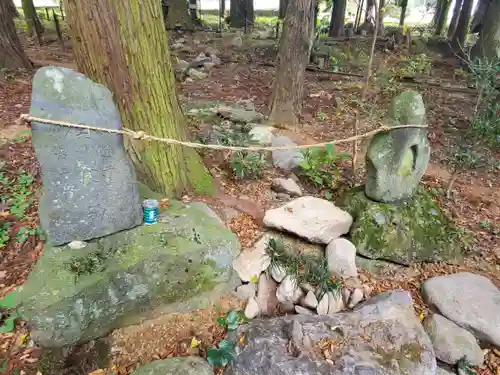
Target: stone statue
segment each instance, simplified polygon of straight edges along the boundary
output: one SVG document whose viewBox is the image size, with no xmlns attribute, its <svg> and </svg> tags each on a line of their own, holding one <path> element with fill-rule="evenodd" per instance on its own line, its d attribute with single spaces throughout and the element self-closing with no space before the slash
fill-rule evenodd
<svg viewBox="0 0 500 375">
<path fill-rule="evenodd" d="M 430 159 L 430 145 L 427 137 L 428 131 L 422 128 L 403 128 L 375 135 L 371 142 L 366 155 L 367 181 L 365 188 L 366 196 L 376 201 L 387 203 L 398 202 L 406 200 L 414 195 Z M 389 111 L 389 126 L 408 125 L 426 125 L 425 107 L 421 96 L 418 92 L 409 91 L 400 94 L 393 99 Z"/>
</svg>

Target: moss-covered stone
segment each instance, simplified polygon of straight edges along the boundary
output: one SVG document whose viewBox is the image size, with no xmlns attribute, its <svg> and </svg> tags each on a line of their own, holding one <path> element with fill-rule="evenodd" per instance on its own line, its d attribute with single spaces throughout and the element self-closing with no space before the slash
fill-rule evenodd
<svg viewBox="0 0 500 375">
<path fill-rule="evenodd" d="M 413 198 L 400 204 L 388 204 L 373 201 L 366 197 L 363 186 L 348 191 L 338 204 L 353 216 L 354 221 L 350 231 L 351 240 L 356 246 L 358 253 L 372 259 L 384 259 L 403 264 L 409 264 L 422 261 L 443 261 L 456 262 L 460 260 L 465 243 L 463 235 L 446 216 L 429 194 L 423 188 L 419 189 Z"/>
<path fill-rule="evenodd" d="M 131 375 L 212 375 L 214 371 L 212 367 L 203 359 L 199 357 L 182 357 L 174 358 L 176 357 L 163 360 L 158 360 L 140 367 L 134 371 Z"/>
<path fill-rule="evenodd" d="M 78 250 L 62 247 L 45 246 L 43 253 L 27 281 L 18 291 L 18 299 L 32 328 L 32 336 L 36 342 L 44 346 L 59 346 L 75 344 L 105 335 L 114 328 L 133 323 L 136 316 L 149 314 L 158 307 L 164 309 L 165 305 L 180 303 L 225 284 L 231 279 L 231 262 L 239 250 L 239 244 L 235 235 L 225 228 L 199 205 L 182 205 L 172 201 L 172 207 L 160 216 L 159 223 L 151 226 L 142 226 L 89 242 L 85 248 Z"/>
</svg>

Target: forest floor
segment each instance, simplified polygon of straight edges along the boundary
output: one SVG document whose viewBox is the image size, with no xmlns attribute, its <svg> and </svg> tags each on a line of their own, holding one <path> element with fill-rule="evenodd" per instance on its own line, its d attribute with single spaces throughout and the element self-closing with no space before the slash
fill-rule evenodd
<svg viewBox="0 0 500 375">
<path fill-rule="evenodd" d="M 361 77 L 344 76 L 321 72 L 307 72 L 301 126 L 280 128 L 277 133 L 288 136 L 301 145 L 352 136 L 356 110 L 360 112 L 359 133 L 375 128 L 385 118 L 391 98 L 403 89 L 416 89 L 423 95 L 426 106 L 432 152 L 430 164 L 425 174 L 423 184 L 432 191 L 442 207 L 457 225 L 471 232 L 474 244 L 462 265 L 434 263 L 390 270 L 383 274 L 361 273 L 362 281 L 371 285 L 376 292 L 400 288 L 410 290 L 414 296 L 416 313 L 426 315 L 427 309 L 419 295 L 420 284 L 429 277 L 465 270 L 485 275 L 500 288 L 500 152 L 489 148 L 468 131 L 477 97 L 475 90 L 468 88 L 464 73 L 455 57 L 444 57 L 432 50 L 409 51 L 405 49 L 390 51 L 377 48 L 374 66 L 375 75 L 364 103 L 359 101 L 362 84 Z M 74 350 L 64 363 L 51 354 L 51 360 L 29 340 L 29 331 L 23 322 L 18 322 L 15 332 L 0 335 L 0 372 L 34 374 L 103 374 L 107 373 L 128 374 L 139 365 L 155 359 L 193 354 L 190 342 L 195 336 L 202 344 L 194 350 L 202 354 L 223 337 L 224 331 L 215 321 L 224 311 L 242 306 L 236 298 L 227 298 L 210 308 L 186 314 L 175 314 L 161 317 L 142 325 L 117 330 L 105 339 L 95 341 Z M 30 140 L 29 129 L 16 123 L 20 114 L 29 112 L 33 71 L 12 72 L 0 79 L 0 173 L 0 195 L 9 197 L 18 196 L 29 204 L 15 213 L 0 207 L 0 298 L 24 281 L 41 252 L 43 244 L 34 231 L 38 225 L 37 200 L 41 185 L 39 170 Z M 216 49 L 223 64 L 211 70 L 208 79 L 177 84 L 182 103 L 203 99 L 228 101 L 251 100 L 259 111 L 267 115 L 275 69 L 271 66 L 277 50 L 273 41 L 254 40 L 237 49 L 230 47 L 231 35 L 220 37 L 212 32 L 183 36 L 193 52 L 178 56 L 190 61 L 209 46 Z M 259 180 L 235 180 L 223 156 L 210 152 L 204 156 L 206 164 L 217 178 L 220 192 L 214 197 L 194 198 L 204 200 L 218 208 L 229 206 L 237 211 L 226 223 L 238 236 L 243 246 L 250 246 L 264 230 L 261 224 L 263 212 L 275 203 L 270 194 L 271 179 L 282 173 L 271 168 L 263 170 Z M 24 37 L 23 42 L 29 56 L 38 66 L 53 65 L 75 68 L 68 41 L 67 51 L 62 52 L 55 37 L 42 47 Z M 340 71 L 361 73 L 367 56 L 367 44 L 348 42 L 338 46 Z M 390 75 L 401 70 L 402 56 L 414 56 L 416 62 L 423 52 L 429 59 L 428 71 L 417 76 L 419 82 L 391 80 Z M 348 161 L 341 166 L 344 187 L 363 183 L 365 141 L 360 146 L 357 173 L 353 176 Z M 489 350 L 485 367 L 474 370 L 478 374 L 500 374 L 500 352 Z M 319 189 L 303 184 L 308 194 L 321 195 Z M 352 145 L 343 145 L 338 151 L 352 153 Z M 448 197 L 446 193 L 453 178 L 454 182 Z"/>
</svg>

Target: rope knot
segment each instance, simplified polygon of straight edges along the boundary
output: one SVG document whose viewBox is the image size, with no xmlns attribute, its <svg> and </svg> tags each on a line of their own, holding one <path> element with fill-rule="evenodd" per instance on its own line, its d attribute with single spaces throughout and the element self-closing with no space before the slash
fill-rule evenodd
<svg viewBox="0 0 500 375">
<path fill-rule="evenodd" d="M 133 138 L 138 140 L 142 140 L 146 138 L 146 133 L 143 131 L 137 131 L 139 132 L 134 132 L 133 137 Z"/>
<path fill-rule="evenodd" d="M 30 119 L 30 115 L 28 114 L 21 114 L 18 119 L 17 122 L 18 125 L 23 125 L 25 124 L 29 126 L 31 121 Z"/>
</svg>

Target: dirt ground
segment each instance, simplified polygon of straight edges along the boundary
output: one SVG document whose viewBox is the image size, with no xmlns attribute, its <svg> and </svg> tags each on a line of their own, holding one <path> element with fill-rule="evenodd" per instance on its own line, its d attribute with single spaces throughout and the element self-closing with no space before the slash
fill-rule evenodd
<svg viewBox="0 0 500 375">
<path fill-rule="evenodd" d="M 318 72 L 307 72 L 304 105 L 300 127 L 279 129 L 279 134 L 288 135 L 301 145 L 352 136 L 356 110 L 361 111 L 358 133 L 373 129 L 383 122 L 390 100 L 396 91 L 414 88 L 423 94 L 428 113 L 429 137 L 432 147 L 431 161 L 423 181 L 426 187 L 442 192 L 435 197 L 457 225 L 471 231 L 474 244 L 463 265 L 427 264 L 389 271 L 384 275 L 373 275 L 363 271 L 361 277 L 377 291 L 401 288 L 411 290 L 415 300 L 416 312 L 426 314 L 427 309 L 418 293 L 421 283 L 428 277 L 465 270 L 485 275 L 500 287 L 500 163 L 500 153 L 483 146 L 480 142 L 472 142 L 474 152 L 492 162 L 494 166 L 471 170 L 461 168 L 456 172 L 453 163 L 459 148 L 469 136 L 467 132 L 476 99 L 475 91 L 466 89 L 466 83 L 457 75 L 458 65 L 454 59 L 444 58 L 437 53 L 429 51 L 432 62 L 430 74 L 420 78 L 427 83 L 399 82 L 389 85 L 381 84 L 376 74 L 364 104 L 359 104 L 361 78 Z M 165 316 L 141 325 L 118 330 L 105 339 L 109 350 L 105 362 L 94 360 L 76 360 L 82 358 L 77 349 L 71 363 L 66 361 L 58 373 L 128 374 L 140 364 L 172 356 L 195 354 L 203 355 L 207 348 L 220 340 L 225 332 L 214 322 L 223 312 L 241 305 L 241 301 L 226 299 L 210 308 L 189 313 Z M 267 114 L 275 70 L 267 64 L 273 61 L 274 42 L 262 43 L 238 50 L 228 47 L 228 37 L 220 39 L 213 33 L 198 33 L 184 36 L 195 51 L 190 54 L 178 54 L 188 61 L 210 46 L 218 50 L 223 65 L 213 69 L 206 80 L 178 83 L 178 92 L 183 103 L 200 99 L 214 99 L 235 102 L 243 99 L 252 100 L 258 110 Z M 34 201 L 22 219 L 14 219 L 0 208 L 1 218 L 9 221 L 14 227 L 37 227 L 36 198 L 41 185 L 39 171 L 29 137 L 29 129 L 16 123 L 20 114 L 29 112 L 32 70 L 11 73 L 0 84 L 0 159 L 7 178 L 14 179 L 19 170 L 32 174 L 36 179 L 30 187 Z M 183 198 L 204 200 L 216 209 L 245 246 L 250 246 L 263 231 L 261 220 L 265 209 L 277 204 L 270 195 L 271 179 L 282 173 L 271 169 L 264 171 L 260 179 L 239 181 L 232 178 L 220 155 L 206 154 L 205 161 L 215 176 L 219 188 L 216 197 L 187 197 Z M 7 359 L 5 373 L 47 374 L 45 355 L 29 340 L 29 329 L 19 321 L 15 332 L 0 336 L 0 360 Z M 0 251 L 0 298 L 24 281 L 41 251 L 43 243 L 32 234 L 23 243 L 10 239 Z M 56 41 L 40 47 L 34 41 L 22 39 L 28 54 L 38 66 L 53 65 L 76 68 L 69 50 L 62 53 Z M 353 176 L 348 162 L 343 164 L 342 174 L 345 186 L 364 183 L 363 151 L 368 142 L 361 142 L 357 173 Z M 389 51 L 377 49 L 374 70 L 378 72 L 384 67 L 395 65 L 407 51 Z M 500 363 L 498 352 L 490 350 L 484 367 L 476 370 L 476 374 L 498 374 Z M 88 355 L 98 346 L 97 341 L 80 350 Z M 195 351 L 189 346 L 194 336 L 202 343 Z M 340 151 L 352 153 L 352 145 L 346 144 L 339 146 Z M 315 188 L 304 185 L 309 194 L 319 194 Z M 449 89 L 461 85 L 465 90 Z"/>
</svg>

